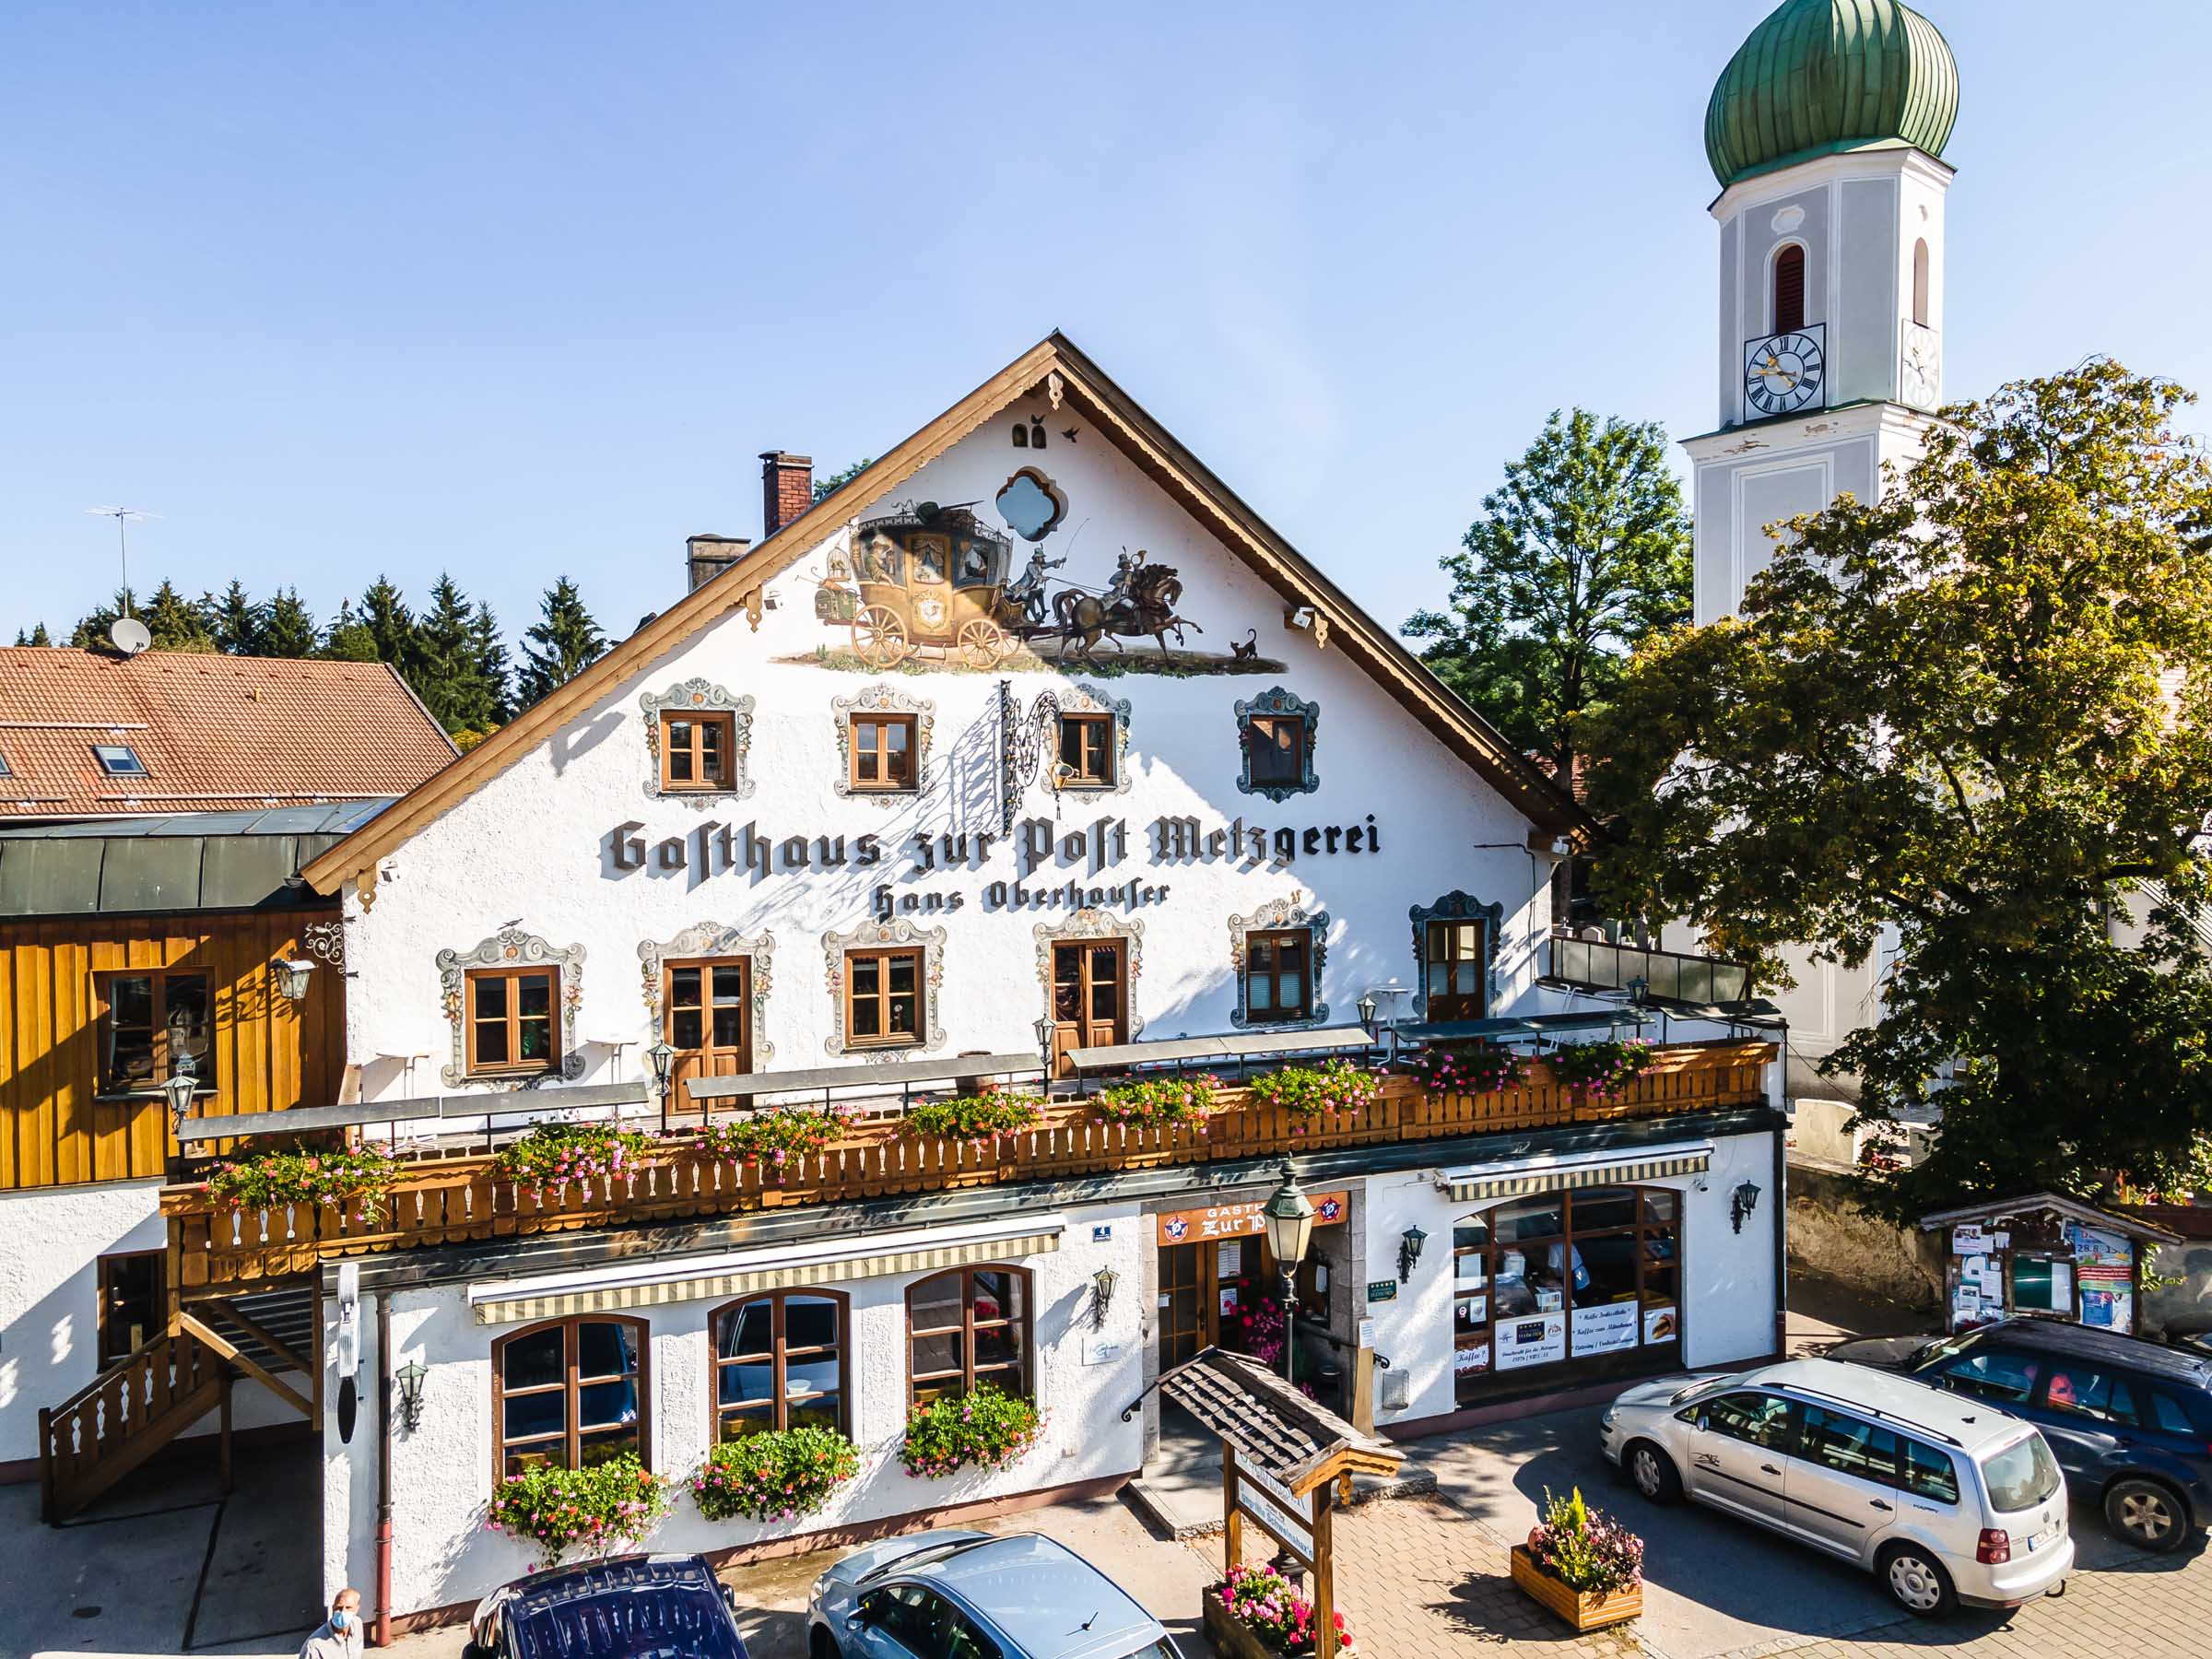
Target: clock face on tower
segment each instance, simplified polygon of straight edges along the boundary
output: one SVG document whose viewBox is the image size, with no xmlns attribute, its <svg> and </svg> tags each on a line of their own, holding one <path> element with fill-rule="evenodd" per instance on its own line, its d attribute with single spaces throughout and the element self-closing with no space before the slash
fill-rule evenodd
<svg viewBox="0 0 2212 1659">
<path fill-rule="evenodd" d="M 1745 387 L 1747 417 L 1785 415 L 1824 403 L 1825 364 L 1820 335 L 1823 331 L 1817 327 L 1783 332 L 1749 343 L 1746 347 Z"/>
</svg>

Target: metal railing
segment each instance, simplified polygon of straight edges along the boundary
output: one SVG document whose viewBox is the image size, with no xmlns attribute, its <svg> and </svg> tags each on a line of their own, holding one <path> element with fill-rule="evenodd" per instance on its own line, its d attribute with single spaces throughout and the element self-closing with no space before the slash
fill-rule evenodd
<svg viewBox="0 0 2212 1659">
<path fill-rule="evenodd" d="M 1641 980 L 1645 996 L 1700 1006 L 1744 1001 L 1753 994 L 1749 966 L 1732 960 L 1554 934 L 1551 942 L 1551 964 L 1547 978 L 1585 991 L 1629 991 L 1632 981 Z"/>
</svg>

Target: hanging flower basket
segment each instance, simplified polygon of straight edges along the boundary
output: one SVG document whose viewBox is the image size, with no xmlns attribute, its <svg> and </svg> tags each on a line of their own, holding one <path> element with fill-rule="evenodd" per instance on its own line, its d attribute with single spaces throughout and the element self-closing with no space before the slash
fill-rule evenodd
<svg viewBox="0 0 2212 1659">
<path fill-rule="evenodd" d="M 1578 1488 L 1567 1498 L 1554 1498 L 1547 1488 L 1544 1518 L 1530 1533 L 1526 1544 L 1512 1547 L 1510 1576 L 1519 1588 L 1580 1632 L 1626 1621 L 1641 1615 L 1642 1540 L 1619 1524 L 1586 1506 Z"/>
<path fill-rule="evenodd" d="M 844 1137 L 856 1110 L 841 1104 L 818 1108 L 779 1107 L 726 1123 L 712 1124 L 700 1132 L 700 1146 L 712 1157 L 742 1163 L 756 1163 L 779 1173 L 789 1159 L 819 1153 Z"/>
<path fill-rule="evenodd" d="M 1317 1066 L 1290 1066 L 1253 1078 L 1248 1086 L 1247 1096 L 1252 1105 L 1282 1109 L 1296 1117 L 1313 1118 L 1325 1111 L 1354 1118 L 1381 1100 L 1382 1082 L 1379 1074 L 1341 1058 L 1329 1060 Z M 1293 1134 L 1305 1134 L 1303 1128 L 1294 1128 Z"/>
<path fill-rule="evenodd" d="M 653 1146 L 655 1137 L 605 1124 L 538 1124 L 524 1136 L 500 1148 L 494 1161 L 495 1175 L 535 1194 L 542 1203 L 569 1184 L 621 1175 L 637 1164 Z"/>
<path fill-rule="evenodd" d="M 382 1218 L 397 1174 L 396 1161 L 382 1151 L 368 1147 L 312 1150 L 297 1146 L 289 1151 L 273 1152 L 222 1163 L 206 1182 L 214 1203 L 227 1209 L 277 1209 L 295 1205 L 335 1204 L 366 1224 Z"/>
<path fill-rule="evenodd" d="M 1198 1133 L 1204 1135 L 1206 1120 L 1215 1109 L 1219 1078 L 1211 1075 L 1152 1078 L 1116 1086 L 1100 1091 L 1089 1102 L 1102 1124 L 1146 1126 L 1188 1124 L 1197 1125 Z"/>
</svg>

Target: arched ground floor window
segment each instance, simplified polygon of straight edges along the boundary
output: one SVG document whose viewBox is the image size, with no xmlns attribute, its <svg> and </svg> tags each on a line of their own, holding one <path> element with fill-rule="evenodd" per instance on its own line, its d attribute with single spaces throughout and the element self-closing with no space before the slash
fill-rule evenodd
<svg viewBox="0 0 2212 1659">
<path fill-rule="evenodd" d="M 630 1453 L 650 1466 L 650 1444 L 647 1435 L 647 1327 L 641 1319 L 585 1316 L 552 1322 L 512 1334 L 493 1346 L 492 1367 L 499 1475 L 514 1475 L 535 1466 L 585 1467 Z"/>
</svg>

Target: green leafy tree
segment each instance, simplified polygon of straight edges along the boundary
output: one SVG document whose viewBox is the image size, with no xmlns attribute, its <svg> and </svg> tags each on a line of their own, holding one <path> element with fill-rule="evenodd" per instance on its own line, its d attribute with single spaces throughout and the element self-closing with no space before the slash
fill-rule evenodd
<svg viewBox="0 0 2212 1659">
<path fill-rule="evenodd" d="M 227 654 L 248 656 L 265 654 L 263 648 L 265 624 L 265 607 L 251 600 L 241 582 L 233 578 L 224 594 L 211 602 L 212 630 L 218 648 Z"/>
<path fill-rule="evenodd" d="M 1886 949 L 1882 1012 L 1823 1062 L 1860 1078 L 1862 1119 L 1933 1107 L 1942 1118 L 1931 1158 L 1915 1171 L 1872 1177 L 1871 1201 L 1900 1218 L 1951 1200 L 2054 1186 L 2088 1197 L 2198 1183 L 2212 1115 L 2212 982 L 2194 915 L 2208 896 L 2205 835 L 2212 812 L 2212 466 L 2171 429 L 2183 391 L 2102 360 L 1944 412 L 1924 452 L 1871 505 L 1846 497 L 1789 526 L 1790 543 L 1747 586 L 1739 617 L 1649 640 L 1589 736 L 1593 806 L 1618 819 L 1594 875 L 1616 912 L 1687 918 L 1724 955 L 1752 958 L 1776 981 L 1785 943 L 1854 965 Z"/>
<path fill-rule="evenodd" d="M 597 658 L 607 647 L 604 634 L 583 604 L 573 582 L 563 574 L 545 594 L 541 602 L 541 619 L 525 631 L 518 700 L 524 708 L 535 703 Z"/>
<path fill-rule="evenodd" d="M 334 617 L 316 654 L 330 660 L 372 662 L 381 661 L 375 636 L 356 612 L 349 598 L 342 598 L 340 611 Z"/>
<path fill-rule="evenodd" d="M 432 714 L 449 732 L 472 731 L 481 733 L 497 724 L 495 716 L 502 688 L 494 688 L 483 664 L 476 615 L 467 598 L 449 573 L 441 573 L 430 594 L 430 607 L 415 626 L 413 660 L 402 669 Z"/>
<path fill-rule="evenodd" d="M 1687 620 L 1690 613 L 1691 532 L 1660 426 L 1596 417 L 1578 408 L 1551 416 L 1523 458 L 1506 465 L 1504 485 L 1483 499 L 1481 514 L 1441 566 L 1453 582 L 1448 608 L 1418 612 L 1405 626 L 1407 636 L 1430 641 L 1423 661 L 1520 747 L 1546 756 L 1559 775 L 1569 776 L 1576 750 L 1575 724 L 1610 699 L 1634 647 L 1651 632 Z"/>
<path fill-rule="evenodd" d="M 843 485 L 858 476 L 873 464 L 873 458 L 864 458 L 837 472 L 815 480 L 812 487 L 812 500 L 818 504 Z"/>
<path fill-rule="evenodd" d="M 319 637 L 312 613 L 301 603 L 295 587 L 277 590 L 265 607 L 259 641 L 260 654 L 278 658 L 304 658 L 315 654 Z"/>
</svg>

